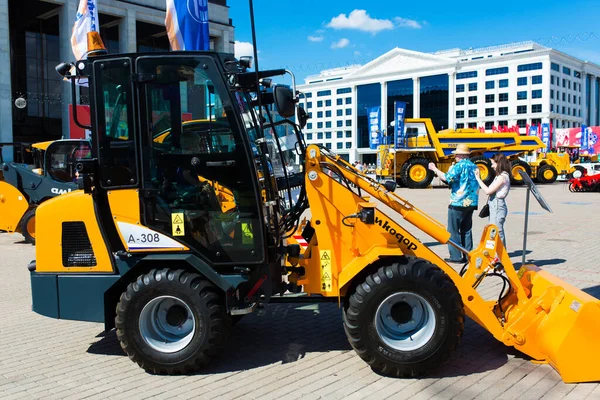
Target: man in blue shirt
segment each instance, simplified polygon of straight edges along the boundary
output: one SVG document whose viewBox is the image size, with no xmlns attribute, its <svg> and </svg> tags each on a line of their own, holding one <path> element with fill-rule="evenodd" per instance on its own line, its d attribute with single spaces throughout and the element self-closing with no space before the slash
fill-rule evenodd
<svg viewBox="0 0 600 400">
<path fill-rule="evenodd" d="M 463 144 L 459 144 L 453 153 L 456 161 L 445 174 L 436 167 L 434 163 L 429 163 L 429 169 L 433 171 L 441 180 L 449 185 L 451 189 L 450 201 L 448 215 L 448 229 L 451 234 L 451 240 L 455 243 L 459 244 L 467 250 L 471 251 L 473 247 L 472 230 L 472 219 L 473 211 L 478 208 L 478 193 L 479 187 L 475 175 L 475 171 L 478 167 L 468 158 L 471 152 L 469 147 Z M 458 263 L 466 263 L 466 257 L 457 249 L 449 244 L 450 258 L 445 259 L 446 262 Z"/>
</svg>

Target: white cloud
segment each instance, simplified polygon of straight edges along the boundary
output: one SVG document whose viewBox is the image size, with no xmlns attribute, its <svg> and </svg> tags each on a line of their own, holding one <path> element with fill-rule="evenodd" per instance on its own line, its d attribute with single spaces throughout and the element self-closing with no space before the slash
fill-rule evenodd
<svg viewBox="0 0 600 400">
<path fill-rule="evenodd" d="M 333 18 L 326 26 L 335 29 L 354 29 L 372 33 L 375 34 L 383 30 L 393 29 L 393 23 L 387 19 L 375 19 L 370 17 L 365 10 L 354 9 L 347 17 L 345 13 Z"/>
<path fill-rule="evenodd" d="M 415 20 L 408 19 L 400 17 L 395 17 L 395 21 L 397 26 L 403 28 L 409 28 L 418 29 L 423 28 L 421 24 Z"/>
<path fill-rule="evenodd" d="M 355 57 L 359 57 L 361 54 L 362 53 L 358 51 L 354 51 L 354 55 Z"/>
<path fill-rule="evenodd" d="M 246 42 L 235 41 L 234 46 L 234 54 L 237 59 L 238 59 L 242 56 L 250 56 L 254 57 L 253 53 L 254 49 L 252 43 Z"/>
<path fill-rule="evenodd" d="M 343 38 L 338 41 L 331 44 L 331 48 L 333 49 L 337 49 L 344 48 L 348 46 L 350 42 L 348 39 L 344 38 Z"/>
<path fill-rule="evenodd" d="M 308 40 L 312 42 L 320 42 L 324 40 L 324 37 L 322 36 L 308 36 Z"/>
</svg>

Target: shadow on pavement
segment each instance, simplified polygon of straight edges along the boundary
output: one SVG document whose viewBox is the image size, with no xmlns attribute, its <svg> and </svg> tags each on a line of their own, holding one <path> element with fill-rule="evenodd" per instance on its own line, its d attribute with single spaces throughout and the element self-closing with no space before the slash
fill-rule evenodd
<svg viewBox="0 0 600 400">
<path fill-rule="evenodd" d="M 600 299 L 600 285 L 597 285 L 595 286 L 583 289 L 582 290 L 586 293 L 598 299 Z"/>
<path fill-rule="evenodd" d="M 353 352 L 344 332 L 341 313 L 336 304 L 323 303 L 319 304 L 275 304 L 267 305 L 253 314 L 245 316 L 233 329 L 225 350 L 207 369 L 198 373 L 203 375 L 247 370 L 273 364 L 293 363 L 312 353 L 325 353 L 333 351 Z M 450 377 L 461 376 L 493 370 L 506 363 L 508 359 L 507 354 L 517 353 L 519 358 L 523 355 L 497 341 L 486 331 L 470 319 L 467 318 L 463 338 L 447 363 L 436 372 L 434 377 Z M 88 353 L 113 356 L 124 356 L 114 330 L 105 335 L 98 335 L 101 339 L 88 348 Z"/>
<path fill-rule="evenodd" d="M 541 260 L 529 259 L 531 260 L 526 260 L 526 264 L 533 264 L 537 266 L 538 267 L 548 266 L 561 264 L 566 262 L 566 260 L 564 259 L 554 258 L 556 259 Z M 515 269 L 517 269 L 521 267 L 522 263 L 517 261 L 514 265 Z"/>
<path fill-rule="evenodd" d="M 523 255 L 523 251 L 521 250 L 517 250 L 515 251 L 509 252 L 509 257 L 518 257 Z M 526 250 L 526 255 L 530 254 L 533 251 L 529 250 Z"/>
</svg>

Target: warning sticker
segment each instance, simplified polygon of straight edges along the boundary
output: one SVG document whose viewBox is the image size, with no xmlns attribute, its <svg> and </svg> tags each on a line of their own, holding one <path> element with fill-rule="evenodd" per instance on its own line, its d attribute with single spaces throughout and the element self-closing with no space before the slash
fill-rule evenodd
<svg viewBox="0 0 600 400">
<path fill-rule="evenodd" d="M 321 289 L 324 291 L 330 291 L 332 287 L 332 274 L 330 250 L 320 250 L 321 280 Z"/>
<path fill-rule="evenodd" d="M 184 236 L 185 234 L 184 221 L 184 213 L 172 213 L 172 232 L 173 236 Z"/>
</svg>

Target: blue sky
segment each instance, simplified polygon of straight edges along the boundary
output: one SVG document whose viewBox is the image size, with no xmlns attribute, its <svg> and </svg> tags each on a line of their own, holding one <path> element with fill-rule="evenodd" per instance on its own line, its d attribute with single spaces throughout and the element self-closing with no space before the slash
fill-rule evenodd
<svg viewBox="0 0 600 400">
<path fill-rule="evenodd" d="M 324 69 L 356 63 L 363 64 L 396 47 L 426 52 L 455 48 L 483 47 L 528 40 L 533 40 L 579 58 L 600 64 L 600 0 L 514 0 L 492 1 L 471 0 L 451 1 L 425 0 L 415 2 L 383 0 L 360 1 L 356 0 L 254 0 L 254 6 L 260 69 L 287 67 L 293 71 L 301 84 L 306 76 L 315 74 Z M 250 52 L 251 33 L 248 0 L 229 0 L 230 14 L 235 30 L 236 51 Z"/>
</svg>

